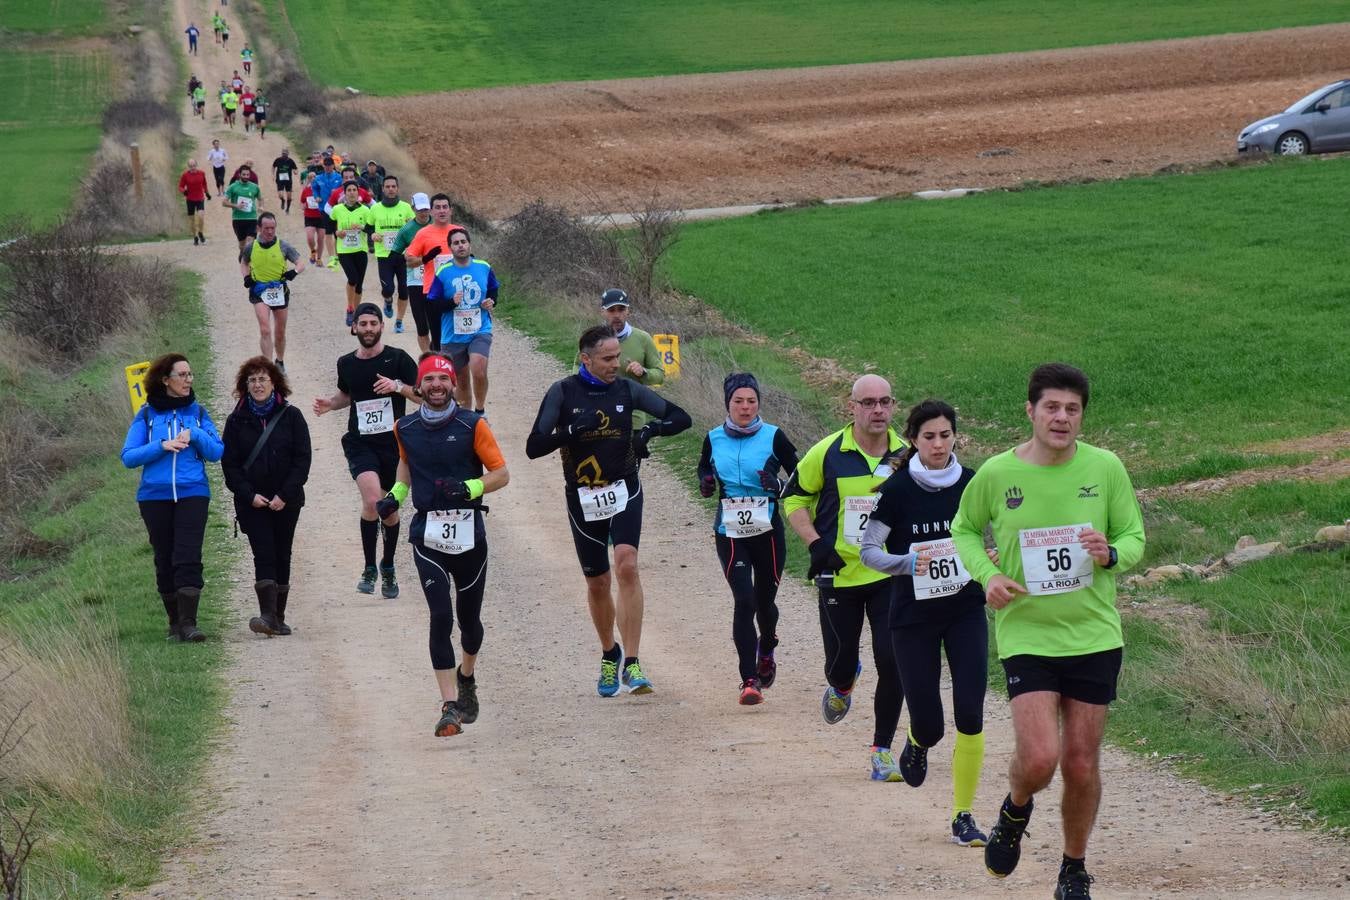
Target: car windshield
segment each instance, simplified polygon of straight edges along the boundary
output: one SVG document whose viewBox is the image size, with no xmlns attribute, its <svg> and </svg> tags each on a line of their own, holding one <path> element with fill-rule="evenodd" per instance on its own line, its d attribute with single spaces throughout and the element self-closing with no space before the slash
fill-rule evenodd
<svg viewBox="0 0 1350 900">
<path fill-rule="evenodd" d="M 1321 94 L 1336 86 L 1337 85 L 1328 85 L 1314 91 L 1299 100 L 1287 108 L 1284 113 L 1294 113 L 1301 112 L 1315 100 Z"/>
</svg>

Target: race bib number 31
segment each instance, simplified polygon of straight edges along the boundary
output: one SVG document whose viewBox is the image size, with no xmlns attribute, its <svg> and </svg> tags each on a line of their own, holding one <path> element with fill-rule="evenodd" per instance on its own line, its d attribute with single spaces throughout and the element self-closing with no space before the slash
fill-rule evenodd
<svg viewBox="0 0 1350 900">
<path fill-rule="evenodd" d="M 1090 523 L 1036 529 L 1024 529 L 1018 533 L 1025 585 L 1031 595 L 1052 595 L 1090 587 L 1093 583 L 1094 561 L 1079 542 L 1079 533 L 1093 527 Z"/>
<path fill-rule="evenodd" d="M 426 516 L 423 534 L 424 545 L 449 554 L 460 554 L 473 549 L 475 545 L 475 525 L 473 511 L 466 508 L 440 511 L 429 511 Z"/>
<path fill-rule="evenodd" d="M 875 511 L 879 495 L 875 494 L 849 497 L 844 498 L 844 542 L 856 546 L 861 546 L 863 535 L 871 515 Z"/>
<path fill-rule="evenodd" d="M 392 399 L 388 397 L 384 397 L 356 402 L 356 414 L 359 433 L 364 435 L 384 433 L 392 431 L 394 427 L 394 420 Z"/>
<path fill-rule="evenodd" d="M 970 576 L 962 564 L 952 539 L 946 539 L 911 544 L 910 550 L 920 554 L 927 553 L 930 559 L 927 575 L 921 576 L 916 574 L 912 577 L 915 600 L 937 599 L 958 593 L 970 580 Z"/>
<path fill-rule="evenodd" d="M 721 500 L 723 526 L 728 537 L 737 538 L 753 537 L 771 530 L 769 497 L 735 497 Z"/>
<path fill-rule="evenodd" d="M 626 482 L 620 481 L 612 484 L 598 487 L 577 487 L 577 495 L 586 521 L 597 521 L 610 518 L 626 509 L 629 497 Z"/>
</svg>

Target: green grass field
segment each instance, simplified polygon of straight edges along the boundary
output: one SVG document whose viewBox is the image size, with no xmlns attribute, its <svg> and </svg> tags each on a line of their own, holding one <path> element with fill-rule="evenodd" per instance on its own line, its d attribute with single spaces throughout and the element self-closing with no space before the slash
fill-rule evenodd
<svg viewBox="0 0 1350 900">
<path fill-rule="evenodd" d="M 0 195 L 0 215 L 8 220 L 25 216 L 38 225 L 47 224 L 68 209 L 101 137 L 100 116 L 112 93 L 112 59 L 104 51 L 15 51 L 0 55 L 0 92 L 7 98 L 4 112 L 0 114 L 0 158 L 31 171 L 42 171 L 42 176 L 12 179 L 11 187 Z"/>
<path fill-rule="evenodd" d="M 164 614 L 154 588 L 152 555 L 133 500 L 139 473 L 124 470 L 117 455 L 120 445 L 71 469 L 36 502 L 30 523 L 35 533 L 68 549 L 60 558 L 34 561 L 21 579 L 0 584 L 0 629 L 41 643 L 44 634 L 59 634 L 69 627 L 70 610 L 82 611 L 115 640 L 116 655 L 128 688 L 131 760 L 91 790 L 72 792 L 39 789 L 2 798 L 11 809 L 35 808 L 38 845 L 26 872 L 28 896 L 94 898 L 150 882 L 158 870 L 162 850 L 184 840 L 188 821 L 186 816 L 208 747 L 221 723 L 218 712 L 225 695 L 219 673 L 226 651 L 218 637 L 229 624 L 221 603 L 232 546 L 225 516 L 214 515 L 207 532 L 205 593 L 201 617 L 203 630 L 215 639 L 196 646 L 165 642 Z M 146 338 L 138 353 L 147 359 L 171 346 L 198 360 L 210 356 L 199 282 L 184 279 L 181 303 Z M 102 355 L 68 379 L 50 380 L 27 400 L 40 409 L 61 402 L 76 384 L 101 392 L 109 382 L 122 383 L 122 365 L 136 361 Z M 130 422 L 131 412 L 124 390 L 116 390 L 116 417 Z M 101 710 L 90 710 L 91 726 L 100 720 Z"/>
<path fill-rule="evenodd" d="M 106 4 L 97 0 L 0 0 L 0 31 L 10 32 L 73 35 L 84 35 L 102 30 L 108 21 Z"/>
<path fill-rule="evenodd" d="M 1243 448 L 1252 443 L 1327 432 L 1350 424 L 1345 362 L 1350 356 L 1350 299 L 1343 287 L 1341 255 L 1316 237 L 1337 232 L 1343 213 L 1339 190 L 1350 177 L 1350 160 L 1340 159 L 974 196 L 945 202 L 906 200 L 846 208 L 816 208 L 687 226 L 669 261 L 675 284 L 752 328 L 859 370 L 870 363 L 890 379 L 903 403 L 935 395 L 954 402 L 981 443 L 997 448 L 1025 433 L 1025 376 L 1037 363 L 1057 359 L 1078 364 L 1094 379 L 1084 435 L 1121 453 L 1142 485 L 1186 473 L 1244 467 Z"/>
<path fill-rule="evenodd" d="M 1004 52 L 1248 31 L 1346 20 L 1345 4 L 1331 0 L 1289 0 L 1279 5 L 1249 0 L 1202 0 L 1181 4 L 1159 0 L 1125 4 L 1104 0 L 886 0 L 843 0 L 825 5 L 797 0 L 694 0 L 614 4 L 591 0 L 564 3 L 535 0 L 455 1 L 447 5 L 415 0 L 388 0 L 374 17 L 367 6 L 347 0 L 333 4 L 260 0 L 281 43 L 297 47 L 312 77 L 328 85 L 353 85 L 370 94 L 396 95 L 499 85 L 840 64 Z M 338 19 L 359 22 L 363 36 L 377 47 L 398 47 L 397 52 L 356 52 L 342 29 L 330 27 Z M 408 59 L 437 59 L 437 67 L 410 65 Z"/>
</svg>

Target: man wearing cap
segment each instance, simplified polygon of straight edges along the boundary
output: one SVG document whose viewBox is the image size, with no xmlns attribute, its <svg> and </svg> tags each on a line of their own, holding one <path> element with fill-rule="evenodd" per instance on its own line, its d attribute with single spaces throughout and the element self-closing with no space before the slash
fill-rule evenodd
<svg viewBox="0 0 1350 900">
<path fill-rule="evenodd" d="M 369 208 L 368 220 L 373 228 L 372 238 L 374 245 L 380 287 L 386 318 L 394 317 L 393 299 L 396 289 L 398 297 L 398 312 L 395 321 L 395 334 L 404 333 L 404 317 L 408 303 L 407 276 L 406 262 L 401 254 L 391 252 L 399 230 L 415 216 L 411 206 L 399 197 L 399 183 L 396 176 L 383 176 L 380 201 Z"/>
<path fill-rule="evenodd" d="M 386 176 L 386 170 L 374 160 L 369 160 L 364 171 L 360 175 L 358 182 L 369 191 L 373 197 L 381 196 L 382 187 Z"/>
<path fill-rule="evenodd" d="M 634 327 L 628 322 L 631 305 L 630 296 L 620 288 L 610 288 L 601 295 L 601 307 L 605 320 L 621 343 L 620 374 L 647 386 L 663 385 L 664 377 L 661 355 L 649 333 Z"/>
<path fill-rule="evenodd" d="M 620 343 L 608 326 L 598 325 L 586 330 L 579 339 L 580 365 L 576 373 L 553 384 L 546 393 L 526 443 L 527 456 L 533 460 L 560 450 L 565 484 L 565 501 L 577 556 L 586 580 L 589 611 L 603 650 L 597 691 L 601 697 L 612 697 L 622 689 L 641 696 L 654 690 L 638 659 L 645 599 L 637 565 L 643 501 L 637 462 L 647 455 L 651 438 L 678 434 L 692 425 L 689 414 L 643 385 L 619 377 Z M 618 585 L 617 607 L 611 588 L 609 545 L 614 547 L 613 567 Z M 635 432 L 633 411 L 643 411 L 654 418 Z M 614 641 L 616 624 L 621 643 Z"/>
<path fill-rule="evenodd" d="M 441 329 L 441 346 L 458 370 L 470 377 L 460 379 L 456 399 L 462 405 L 470 405 L 480 416 L 484 413 L 488 384 L 487 370 L 492 338 L 492 313 L 498 301 L 499 284 L 491 267 L 486 261 L 472 257 L 469 233 L 461 226 L 451 226 L 447 237 L 453 259 L 437 268 L 435 276 L 426 289 L 426 300 L 430 306 L 442 305 Z"/>
<path fill-rule="evenodd" d="M 431 201 L 426 193 L 418 192 L 412 196 L 413 218 L 400 228 L 391 246 L 391 253 L 404 261 L 405 266 L 407 294 L 416 330 L 418 344 L 423 352 L 440 349 L 440 311 L 429 307 L 425 301 L 423 278 L 423 267 L 419 260 L 416 264 L 408 263 L 406 255 L 409 246 L 419 231 L 431 221 Z"/>
<path fill-rule="evenodd" d="M 434 732 L 437 737 L 453 736 L 478 718 L 479 707 L 474 669 L 484 635 L 481 617 L 488 553 L 481 497 L 507 485 L 510 477 L 502 454 L 486 419 L 459 406 L 452 397 L 457 375 L 449 360 L 438 354 L 425 354 L 417 369 L 417 386 L 423 400 L 419 410 L 398 420 L 394 431 L 400 457 L 395 486 L 376 506 L 380 515 L 389 516 L 411 495 L 416 511 L 408 533 L 414 559 L 430 611 L 429 642 L 432 665 L 440 693 L 440 714 Z M 462 658 L 457 669 L 451 632 L 456 615 L 459 621 Z"/>
<path fill-rule="evenodd" d="M 313 179 L 310 186 L 312 196 L 319 198 L 319 208 L 321 212 L 322 237 L 320 251 L 320 257 L 326 264 L 335 259 L 336 239 L 336 226 L 331 217 L 325 209 L 327 202 L 333 191 L 340 188 L 343 180 L 341 173 L 337 170 L 333 157 L 325 153 L 321 159 L 321 170 Z"/>
<path fill-rule="evenodd" d="M 315 398 L 313 406 L 315 416 L 350 407 L 346 432 L 341 441 L 350 472 L 361 496 L 360 528 L 364 567 L 356 590 L 373 594 L 376 580 L 375 550 L 382 520 L 384 525 L 383 553 L 379 573 L 382 578 L 382 595 L 389 600 L 400 594 L 393 565 L 399 527 L 398 511 L 379 517 L 375 506 L 395 483 L 399 460 L 398 446 L 394 433 L 394 423 L 405 415 L 407 400 L 418 401 L 414 389 L 418 364 L 403 350 L 383 344 L 383 318 L 379 305 L 364 302 L 355 309 L 352 331 L 361 346 L 337 361 L 337 391 L 330 397 Z"/>
</svg>

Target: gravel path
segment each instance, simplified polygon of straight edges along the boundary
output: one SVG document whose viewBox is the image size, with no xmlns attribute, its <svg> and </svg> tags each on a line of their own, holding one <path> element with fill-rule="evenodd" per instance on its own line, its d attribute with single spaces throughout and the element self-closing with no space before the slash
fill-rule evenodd
<svg viewBox="0 0 1350 900">
<path fill-rule="evenodd" d="M 508 460 L 512 484 L 491 499 L 489 586 L 484 611 L 487 635 L 478 669 L 483 716 L 459 738 L 432 738 L 438 703 L 426 656 L 426 612 L 405 544 L 398 555 L 404 595 L 393 603 L 358 594 L 357 497 L 339 449 L 343 418 L 310 416 L 309 399 L 334 388 L 334 361 L 356 343 L 339 323 L 343 305 L 340 275 L 318 269 L 295 282 L 288 370 L 314 436 L 314 466 L 297 543 L 288 639 L 261 639 L 243 629 L 210 637 L 230 645 L 228 729 L 207 767 L 204 809 L 194 843 L 170 851 L 163 880 L 143 897 L 740 896 L 845 895 L 1044 898 L 1058 865 L 1057 787 L 1043 795 L 1016 877 L 1000 883 L 985 876 L 980 853 L 947 842 L 946 820 L 951 791 L 947 745 L 936 751 L 922 791 L 867 780 L 870 702 L 833 728 L 820 721 L 821 662 L 814 599 L 801 583 L 783 585 L 779 681 L 760 708 L 737 707 L 728 592 L 719 573 L 706 515 L 661 465 L 646 466 L 647 519 L 642 551 L 648 610 L 643 657 L 658 691 L 650 697 L 601 700 L 593 692 L 598 656 L 563 510 L 558 461 L 526 461 L 523 441 L 540 396 L 561 369 L 518 334 L 503 328 L 495 339 L 490 417 Z M 1090 862 L 1102 897 L 1345 897 L 1345 844 L 1291 830 L 1152 765 L 1112 751 L 1105 758 L 1107 789 Z M 256 329 L 240 287 L 225 210 L 212 206 L 206 248 L 179 241 L 138 247 L 203 274 L 215 359 L 193 361 L 216 378 L 216 417 L 224 421 L 229 377 L 242 359 L 256 352 Z M 976 809 L 986 822 L 1002 795 L 1011 736 L 1003 699 L 988 702 L 988 759 Z M 282 145 L 189 119 L 187 132 L 202 147 L 219 136 L 235 161 L 250 153 L 265 168 Z M 232 583 L 207 586 L 207 602 L 234 604 L 242 622 L 254 605 L 245 544 Z M 197 69 L 211 83 L 233 65 L 207 43 Z M 302 245 L 298 211 L 282 219 L 283 236 Z M 202 0 L 177 0 L 180 29 L 188 11 L 204 21 Z M 390 338 L 415 354 L 412 334 Z M 276 199 L 265 186 L 263 209 Z"/>
</svg>

